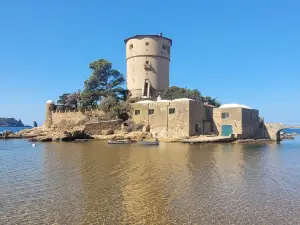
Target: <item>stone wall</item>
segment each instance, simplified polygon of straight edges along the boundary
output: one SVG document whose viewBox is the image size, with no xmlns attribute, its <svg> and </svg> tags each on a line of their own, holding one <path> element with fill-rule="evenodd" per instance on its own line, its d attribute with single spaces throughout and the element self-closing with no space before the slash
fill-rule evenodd
<svg viewBox="0 0 300 225">
<path fill-rule="evenodd" d="M 284 129 L 284 125 L 281 123 L 265 123 L 264 126 L 264 138 L 269 139 L 276 141 L 280 141 L 280 136 L 279 132 Z"/>
<path fill-rule="evenodd" d="M 178 138 L 201 134 L 203 134 L 204 130 L 204 121 L 206 117 L 206 113 L 205 108 L 201 102 L 198 102 L 186 100 L 181 100 L 177 101 L 154 102 L 148 103 L 138 103 L 132 104 L 133 110 L 133 118 L 132 118 L 135 123 L 140 123 L 149 124 L 151 133 L 160 137 Z M 195 124 L 198 124 L 198 132 L 196 132 L 195 128 Z M 149 110 L 154 110 L 153 115 L 149 114 Z M 175 110 L 170 114 L 170 110 Z"/>
<path fill-rule="evenodd" d="M 204 122 L 204 134 L 211 134 L 212 132 L 212 122 Z"/>
<path fill-rule="evenodd" d="M 70 123 L 74 123 L 75 124 L 80 123 L 80 121 L 87 120 L 94 118 L 98 118 L 103 117 L 104 113 L 102 111 L 96 110 L 93 110 L 89 111 L 56 111 L 52 112 L 52 124 L 57 124 L 63 122 L 61 121 L 66 121 Z"/>
<path fill-rule="evenodd" d="M 118 130 L 120 130 L 122 126 L 123 122 L 122 120 L 112 120 L 110 121 L 103 121 L 95 123 L 91 123 L 85 124 L 84 132 L 89 135 L 101 135 L 102 133 L 102 131 L 113 130 L 113 131 Z"/>
<path fill-rule="evenodd" d="M 211 122 L 213 122 L 213 111 L 214 107 L 209 106 L 205 106 L 206 112 L 206 121 Z"/>
<path fill-rule="evenodd" d="M 190 115 L 190 104 L 192 101 L 185 100 L 187 101 L 171 101 L 169 106 L 164 117 L 167 118 L 167 127 L 168 137 L 173 138 L 177 138 L 186 137 L 191 135 L 190 130 L 190 125 L 189 121 L 191 120 Z M 175 109 L 175 113 L 170 115 L 169 110 L 170 109 Z"/>
<path fill-rule="evenodd" d="M 250 109 L 242 108 L 242 138 L 245 139 L 252 139 L 261 138 L 261 133 L 260 129 L 263 129 L 263 127 L 260 128 L 259 125 L 260 120 L 259 115 L 259 111 L 254 109 Z"/>
<path fill-rule="evenodd" d="M 231 125 L 233 130 L 233 133 L 238 136 L 242 135 L 242 108 L 213 108 L 213 132 L 217 135 L 221 135 L 222 133 L 222 125 Z M 225 119 L 222 118 L 222 113 L 228 113 L 229 115 L 229 117 Z"/>
<path fill-rule="evenodd" d="M 204 129 L 204 123 L 206 119 L 207 121 L 207 114 L 206 107 L 201 103 L 194 101 L 190 101 L 189 104 L 189 135 L 192 136 L 203 134 L 205 134 Z M 198 130 L 197 132 L 196 127 L 197 125 Z"/>
</svg>

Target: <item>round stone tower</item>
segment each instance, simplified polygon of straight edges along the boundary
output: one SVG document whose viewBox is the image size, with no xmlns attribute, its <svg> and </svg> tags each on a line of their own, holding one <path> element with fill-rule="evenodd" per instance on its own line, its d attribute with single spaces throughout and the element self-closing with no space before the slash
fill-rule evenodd
<svg viewBox="0 0 300 225">
<path fill-rule="evenodd" d="M 138 35 L 125 39 L 126 50 L 127 82 L 127 88 L 130 92 L 132 97 L 136 97 L 153 98 L 157 93 L 166 89 L 169 87 L 169 76 L 170 54 L 171 47 L 172 43 L 171 39 L 164 37 L 160 34 L 161 35 Z"/>
<path fill-rule="evenodd" d="M 44 126 L 47 128 L 51 127 L 52 123 L 52 112 L 54 111 L 55 107 L 55 105 L 53 101 L 52 100 L 48 100 L 46 103 L 46 118 Z"/>
</svg>

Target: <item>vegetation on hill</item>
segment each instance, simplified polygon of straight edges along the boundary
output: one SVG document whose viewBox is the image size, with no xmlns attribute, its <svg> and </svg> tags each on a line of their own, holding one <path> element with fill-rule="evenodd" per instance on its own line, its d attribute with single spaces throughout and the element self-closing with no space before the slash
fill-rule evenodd
<svg viewBox="0 0 300 225">
<path fill-rule="evenodd" d="M 130 115 L 131 110 L 129 102 L 129 91 L 123 88 L 125 81 L 124 75 L 112 67 L 112 63 L 104 59 L 99 59 L 89 64 L 89 68 L 91 69 L 92 73 L 88 79 L 84 81 L 84 90 L 79 90 L 73 93 L 65 93 L 60 96 L 57 102 L 58 104 L 58 109 L 64 110 L 85 109 L 92 109 L 99 108 L 105 112 L 109 118 L 116 118 L 127 119 Z M 173 86 L 161 93 L 161 98 L 172 100 L 178 98 L 190 98 L 199 101 L 203 101 L 216 106 L 220 105 L 219 101 L 208 96 L 202 96 L 200 92 L 196 89 L 195 90 Z"/>
<path fill-rule="evenodd" d="M 0 118 L 0 127 L 25 127 L 25 126 L 22 122 L 21 120 L 17 120 L 14 118 Z"/>
<path fill-rule="evenodd" d="M 100 59 L 89 64 L 89 68 L 93 71 L 91 75 L 84 83 L 84 88 L 82 91 L 78 90 L 77 92 L 71 93 L 65 93 L 60 96 L 57 102 L 59 104 L 58 109 L 64 110 L 85 109 L 94 109 L 99 108 L 105 112 L 106 112 L 108 119 L 116 119 L 114 118 L 128 119 L 129 115 L 130 107 L 127 101 L 128 95 L 128 91 L 122 87 L 125 82 L 125 76 L 117 70 L 112 68 L 112 63 L 104 59 Z"/>
<path fill-rule="evenodd" d="M 209 96 L 202 96 L 199 90 L 195 89 L 182 88 L 175 86 L 173 86 L 161 93 L 161 98 L 164 99 L 172 100 L 180 98 L 189 98 L 198 101 L 208 102 L 208 103 L 217 107 L 221 106 L 220 105 L 220 102 L 216 99 Z"/>
</svg>

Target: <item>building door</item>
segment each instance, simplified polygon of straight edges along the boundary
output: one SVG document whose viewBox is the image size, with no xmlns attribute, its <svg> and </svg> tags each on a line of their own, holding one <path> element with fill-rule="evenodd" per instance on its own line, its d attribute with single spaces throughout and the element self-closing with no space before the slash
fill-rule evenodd
<svg viewBox="0 0 300 225">
<path fill-rule="evenodd" d="M 230 136 L 233 132 L 232 125 L 222 125 L 222 136 Z"/>
</svg>

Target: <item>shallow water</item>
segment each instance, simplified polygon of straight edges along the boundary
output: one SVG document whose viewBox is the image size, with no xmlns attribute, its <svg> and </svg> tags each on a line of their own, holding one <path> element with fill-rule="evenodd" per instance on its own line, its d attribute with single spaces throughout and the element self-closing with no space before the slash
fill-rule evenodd
<svg viewBox="0 0 300 225">
<path fill-rule="evenodd" d="M 158 146 L 118 145 L 109 146 L 105 142 L 69 143 L 54 143 L 38 144 L 34 149 L 29 142 L 21 140 L 0 141 L 0 224 L 165 224 L 298 224 L 300 220 L 300 139 L 288 141 L 279 144 L 212 144 L 192 145 L 169 143 L 162 143 Z"/>
</svg>

